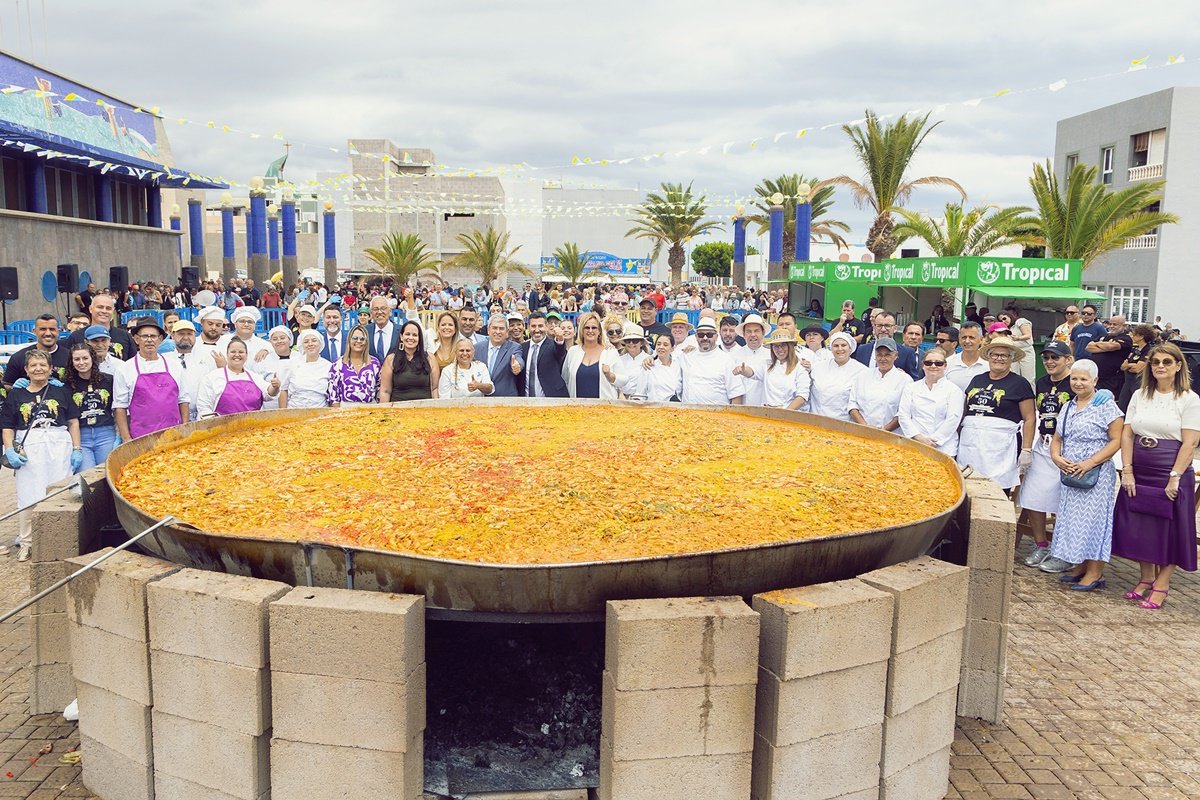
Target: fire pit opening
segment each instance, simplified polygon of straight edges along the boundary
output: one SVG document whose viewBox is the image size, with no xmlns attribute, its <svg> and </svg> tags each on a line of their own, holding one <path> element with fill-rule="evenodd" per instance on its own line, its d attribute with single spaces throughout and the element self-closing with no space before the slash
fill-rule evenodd
<svg viewBox="0 0 1200 800">
<path fill-rule="evenodd" d="M 599 780 L 599 753 L 601 730 L 601 682 L 604 665 L 604 626 L 602 622 L 531 624 L 426 619 L 427 722 L 424 747 L 426 791 L 443 795 L 461 795 L 471 792 L 525 791 L 597 787 Z"/>
</svg>

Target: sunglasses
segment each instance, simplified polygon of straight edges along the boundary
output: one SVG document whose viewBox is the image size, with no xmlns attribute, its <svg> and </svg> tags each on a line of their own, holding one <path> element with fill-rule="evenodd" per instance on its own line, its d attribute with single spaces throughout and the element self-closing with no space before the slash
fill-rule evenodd
<svg viewBox="0 0 1200 800">
<path fill-rule="evenodd" d="M 1079 313 L 1078 310 L 1072 309 L 1067 309 L 1064 313 L 1068 315 L 1074 315 Z"/>
<path fill-rule="evenodd" d="M 923 360 L 923 365 L 927 367 L 936 366 L 945 366 L 947 361 L 941 360 Z"/>
<path fill-rule="evenodd" d="M 936 344 L 940 344 L 949 343 L 951 340 L 947 338 L 939 338 L 934 340 Z"/>
<path fill-rule="evenodd" d="M 1053 353 L 1043 353 L 1040 357 L 1044 360 L 1059 360 L 1065 357 L 1061 355 Z"/>
<path fill-rule="evenodd" d="M 622 330 L 618 329 L 611 329 L 607 331 L 607 335 L 611 337 L 618 337 L 622 335 Z"/>
<path fill-rule="evenodd" d="M 1168 366 L 1172 365 L 1177 362 L 1172 358 L 1162 358 L 1160 359 L 1151 359 L 1149 362 L 1151 366 Z"/>
<path fill-rule="evenodd" d="M 717 334 L 712 331 L 706 331 L 704 332 L 698 332 L 695 334 L 697 338 L 715 338 Z"/>
</svg>

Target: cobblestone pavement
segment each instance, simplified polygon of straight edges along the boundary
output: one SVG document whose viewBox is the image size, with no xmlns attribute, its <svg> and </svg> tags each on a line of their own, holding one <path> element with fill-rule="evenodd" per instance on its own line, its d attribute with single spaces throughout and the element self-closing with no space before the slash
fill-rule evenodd
<svg viewBox="0 0 1200 800">
<path fill-rule="evenodd" d="M 1195 575 L 1177 572 L 1167 604 L 1159 612 L 1143 611 L 1120 596 L 1137 581 L 1137 565 L 1117 560 L 1108 570 L 1108 589 L 1090 594 L 1068 592 L 1052 576 L 1018 565 L 1015 569 L 1005 725 L 960 719 L 956 733 L 947 799 L 1030 798 L 1037 800 L 1176 800 L 1200 797 L 1200 582 Z M 23 615 L 0 625 L 0 798 L 43 800 L 92 796 L 81 784 L 79 767 L 61 764 L 62 756 L 78 743 L 77 728 L 57 715 L 27 715 L 29 641 Z M 0 612 L 17 604 L 27 593 L 27 566 L 0 555 Z M 11 472 L 0 470 L 0 513 L 15 506 Z M 16 532 L 15 523 L 0 523 L 0 541 L 11 542 Z"/>
</svg>

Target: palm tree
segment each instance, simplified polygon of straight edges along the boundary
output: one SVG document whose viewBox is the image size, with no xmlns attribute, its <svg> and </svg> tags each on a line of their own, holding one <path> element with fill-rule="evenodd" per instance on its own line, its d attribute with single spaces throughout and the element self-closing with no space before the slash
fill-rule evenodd
<svg viewBox="0 0 1200 800">
<path fill-rule="evenodd" d="M 991 205 L 965 209 L 962 203 L 946 203 L 943 220 L 939 220 L 903 209 L 895 211 L 903 219 L 895 225 L 892 232 L 898 244 L 909 237 L 923 240 L 936 256 L 977 256 L 986 254 L 998 248 L 1014 244 L 1029 245 L 1041 243 L 1037 233 L 1037 218 L 1030 215 L 1031 209 L 1023 206 L 1000 208 Z"/>
<path fill-rule="evenodd" d="M 893 232 L 892 212 L 906 204 L 914 188 L 921 185 L 943 185 L 953 187 L 965 201 L 967 193 L 957 182 L 947 177 L 929 176 L 907 180 L 905 175 L 915 154 L 926 137 L 941 122 L 928 125 L 929 114 L 919 118 L 903 114 L 891 124 L 883 124 L 876 114 L 868 109 L 866 113 L 865 127 L 843 125 L 842 129 L 851 140 L 857 158 L 864 171 L 863 182 L 844 175 L 831 179 L 832 183 L 850 188 L 856 206 L 860 208 L 870 207 L 877 214 L 867 237 L 866 245 L 877 261 L 890 257 L 897 245 Z"/>
<path fill-rule="evenodd" d="M 509 232 L 500 233 L 490 226 L 485 231 L 473 230 L 459 234 L 456 238 L 465 250 L 447 261 L 448 265 L 465 268 L 477 274 L 481 284 L 489 286 L 500 279 L 503 274 L 510 271 L 516 272 L 526 277 L 534 277 L 534 273 L 523 264 L 513 259 L 514 254 L 520 249 L 519 245 L 509 250 L 508 245 L 510 236 Z"/>
<path fill-rule="evenodd" d="M 1066 186 L 1062 188 L 1048 160 L 1045 165 L 1035 164 L 1030 183 L 1038 210 L 1038 231 L 1050 257 L 1080 259 L 1084 270 L 1106 252 L 1123 247 L 1126 241 L 1152 232 L 1161 225 L 1178 223 L 1177 215 L 1157 211 L 1165 181 L 1149 181 L 1135 184 L 1119 191 L 1108 191 L 1097 179 L 1097 167 L 1077 164 L 1066 178 Z"/>
<path fill-rule="evenodd" d="M 564 277 L 570 285 L 574 286 L 588 278 L 604 274 L 599 270 L 588 267 L 588 252 L 580 252 L 577 243 L 568 242 L 554 251 L 556 266 L 543 271 L 543 275 L 558 275 Z"/>
<path fill-rule="evenodd" d="M 830 181 L 824 182 L 798 174 L 784 174 L 775 179 L 763 179 L 754 189 L 760 200 L 753 205 L 764 213 L 747 216 L 747 221 L 758 224 L 758 235 L 767 232 L 770 226 L 769 214 L 771 205 L 769 198 L 777 193 L 784 196 L 783 252 L 785 261 L 790 261 L 795 249 L 795 224 L 800 184 L 807 183 L 811 187 L 808 201 L 811 207 L 811 236 L 814 241 L 824 237 L 844 250 L 849 246 L 841 234 L 850 232 L 850 226 L 839 220 L 823 218 L 833 204 L 834 187 Z"/>
<path fill-rule="evenodd" d="M 668 264 L 671 270 L 672 286 L 678 286 L 682 281 L 682 268 L 685 262 L 685 254 L 683 243 L 708 231 L 720 229 L 722 223 L 715 221 L 702 222 L 707 210 L 704 196 L 693 197 L 691 183 L 686 188 L 681 184 L 662 183 L 661 187 L 662 193 L 649 193 L 641 207 L 636 212 L 635 226 L 625 233 L 626 237 L 652 240 L 651 260 L 657 259 L 664 244 L 668 246 Z"/>
<path fill-rule="evenodd" d="M 426 246 L 417 234 L 392 234 L 384 238 L 379 248 L 366 248 L 363 253 L 376 265 L 377 271 L 382 275 L 391 277 L 397 285 L 408 285 L 413 279 L 425 276 L 437 276 L 440 263 L 434 254 L 427 251 Z"/>
</svg>

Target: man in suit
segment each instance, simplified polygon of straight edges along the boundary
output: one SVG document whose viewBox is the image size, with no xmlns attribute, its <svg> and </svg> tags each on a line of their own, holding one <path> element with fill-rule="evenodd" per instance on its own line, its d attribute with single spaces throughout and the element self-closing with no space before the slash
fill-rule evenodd
<svg viewBox="0 0 1200 800">
<path fill-rule="evenodd" d="M 374 296 L 370 303 L 370 313 L 371 321 L 368 325 L 368 341 L 369 354 L 382 362 L 391 351 L 396 348 L 399 338 L 399 326 L 394 324 L 391 318 L 391 311 L 386 298 L 382 296 Z"/>
<path fill-rule="evenodd" d="M 524 384 L 520 377 L 524 368 L 524 360 L 519 346 L 508 339 L 508 324 L 502 314 L 495 314 L 490 317 L 488 327 L 488 341 L 475 345 L 475 359 L 484 363 L 488 367 L 494 388 L 491 397 L 516 397 L 523 393 Z"/>
<path fill-rule="evenodd" d="M 528 322 L 529 340 L 521 345 L 521 356 L 527 367 L 523 377 L 523 397 L 568 397 L 568 390 L 561 374 L 566 352 L 565 340 L 548 338 L 547 319 L 543 312 L 536 311 L 531 313 Z"/>
<path fill-rule="evenodd" d="M 894 339 L 896 324 L 895 316 L 888 311 L 877 311 L 872 322 L 872 336 L 854 351 L 853 357 L 865 365 L 872 368 L 876 366 L 874 359 L 874 352 L 875 342 L 882 338 Z M 902 345 L 898 345 L 896 359 L 894 366 L 909 375 L 921 374 L 921 368 L 918 364 L 918 357 L 915 349 Z"/>
<path fill-rule="evenodd" d="M 346 335 L 342 330 L 342 316 L 339 308 L 331 305 L 326 307 L 323 313 L 323 328 L 322 332 L 323 342 L 321 356 L 331 362 L 337 362 L 346 351 Z"/>
</svg>

